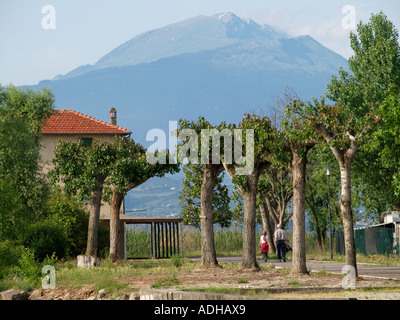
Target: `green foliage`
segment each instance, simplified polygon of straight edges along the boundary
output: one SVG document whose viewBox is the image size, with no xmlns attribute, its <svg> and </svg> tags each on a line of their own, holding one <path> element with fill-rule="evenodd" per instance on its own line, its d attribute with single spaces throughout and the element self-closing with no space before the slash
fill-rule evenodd
<svg viewBox="0 0 400 320">
<path fill-rule="evenodd" d="M 17 227 L 19 225 L 19 221 L 24 217 L 24 209 L 21 205 L 19 199 L 17 191 L 13 183 L 12 182 L 0 179 L 0 240 L 14 238 L 18 236 L 18 232 Z"/>
<path fill-rule="evenodd" d="M 400 61 L 398 37 L 398 33 L 394 26 L 381 11 L 379 14 L 372 14 L 368 23 L 360 22 L 357 28 L 357 33 L 351 33 L 350 38 L 351 44 L 354 54 L 349 60 L 349 67 L 352 73 L 352 75 L 342 70 L 340 71 L 339 78 L 334 76 L 327 87 L 329 92 L 328 97 L 346 109 L 346 113 L 351 115 L 356 119 L 361 118 L 372 109 L 377 108 L 380 102 L 383 101 L 388 94 L 390 85 L 394 83 L 397 87 L 400 83 Z"/>
<path fill-rule="evenodd" d="M 306 193 L 306 209 L 310 215 L 310 225 L 312 230 L 315 231 L 319 228 L 321 233 L 324 235 L 329 226 L 328 197 L 328 187 L 327 170 L 326 166 L 329 166 L 330 174 L 329 182 L 330 184 L 330 202 L 332 222 L 332 229 L 342 224 L 339 213 L 340 174 L 337 162 L 334 158 L 332 153 L 326 144 L 319 144 L 313 148 L 308 155 L 308 161 L 306 182 L 307 186 Z M 359 204 L 357 197 L 354 197 L 353 202 L 353 208 L 357 208 Z M 317 216 L 315 221 L 314 214 Z M 318 226 L 314 225 L 318 222 Z"/>
<path fill-rule="evenodd" d="M 19 259 L 18 264 L 14 269 L 14 273 L 19 277 L 21 277 L 24 281 L 28 283 L 33 287 L 38 287 L 41 283 L 41 279 L 45 276 L 42 273 L 42 268 L 47 265 L 55 267 L 57 260 L 55 254 L 50 255 L 52 256 L 47 256 L 40 262 L 35 259 L 35 254 L 32 249 L 28 248 L 23 248 L 21 255 Z"/>
<path fill-rule="evenodd" d="M 379 186 L 386 186 L 381 192 L 381 197 L 385 199 L 391 206 L 397 209 L 400 208 L 400 173 L 399 169 L 400 163 L 399 159 L 400 143 L 399 139 L 400 129 L 399 125 L 400 117 L 399 111 L 400 109 L 400 97 L 399 90 L 394 88 L 390 95 L 381 103 L 379 110 L 379 115 L 381 116 L 382 120 L 376 131 L 371 134 L 371 140 L 365 149 L 375 155 L 378 155 L 372 163 L 382 172 L 383 176 L 374 178 L 372 182 L 380 181 Z"/>
<path fill-rule="evenodd" d="M 89 215 L 84 205 L 77 201 L 74 197 L 63 194 L 57 187 L 52 193 L 48 202 L 47 215 L 46 219 L 55 223 L 61 227 L 67 242 L 65 253 L 68 256 L 76 256 L 83 253 L 83 251 L 86 245 Z"/>
<path fill-rule="evenodd" d="M 96 189 L 107 177 L 111 171 L 111 166 L 115 159 L 117 153 L 115 148 L 112 144 L 95 139 L 90 147 L 86 147 L 81 140 L 77 143 L 67 142 L 59 142 L 55 151 L 55 155 L 53 160 L 54 168 L 50 173 L 50 177 L 54 183 L 60 182 L 64 183 L 64 190 L 69 194 L 76 194 L 81 200 L 91 196 L 91 191 Z"/>
<path fill-rule="evenodd" d="M 18 265 L 19 260 L 24 250 L 23 246 L 9 240 L 5 240 L 0 243 L 0 279 L 4 278 L 12 273 L 11 271 L 14 266 Z"/>
<path fill-rule="evenodd" d="M 0 108 L 0 180 L 7 181 L 8 186 L 14 193 L 13 199 L 18 202 L 20 211 L 24 211 L 25 219 L 31 219 L 35 214 L 39 214 L 42 210 L 48 193 L 47 185 L 44 179 L 40 174 L 39 161 L 39 155 L 40 145 L 32 133 L 26 120 L 16 117 L 11 113 L 7 113 L 7 108 Z M 15 221 L 23 217 L 17 218 L 14 214 Z M 26 216 L 29 212 L 32 216 Z"/>
<path fill-rule="evenodd" d="M 354 181 L 357 187 L 357 195 L 366 209 L 367 213 L 375 215 L 374 219 L 378 221 L 378 214 L 390 208 L 395 209 L 400 209 L 400 198 L 396 193 L 396 184 L 394 179 L 398 166 L 396 159 L 398 142 L 396 136 L 398 125 L 396 101 L 396 96 L 400 86 L 400 48 L 398 40 L 398 31 L 382 12 L 371 17 L 368 23 L 360 23 L 357 29 L 358 34 L 351 34 L 351 45 L 354 51 L 354 56 L 349 59 L 349 67 L 354 74 L 350 75 L 342 72 L 340 78 L 333 78 L 328 86 L 329 96 L 343 106 L 348 114 L 357 119 L 358 123 L 362 123 L 367 118 L 371 124 L 371 117 L 374 121 L 372 125 L 367 123 L 372 129 L 365 137 L 357 155 L 354 165 Z"/>
<path fill-rule="evenodd" d="M 48 220 L 43 220 L 26 226 L 23 235 L 21 235 L 22 239 L 22 244 L 31 250 L 35 260 L 42 261 L 48 256 L 52 256 L 54 252 L 58 258 L 64 257 L 66 252 L 67 246 L 67 239 L 64 233 L 64 231 L 61 225 L 54 221 Z"/>
<path fill-rule="evenodd" d="M 55 98 L 48 88 L 36 91 L 31 89 L 21 89 L 10 85 L 5 87 L 0 87 L 0 107 L 4 112 L 13 117 L 23 120 L 27 126 L 28 129 L 34 137 L 37 143 L 40 139 L 40 132 L 43 121 L 46 117 L 50 116 L 54 109 Z"/>
<path fill-rule="evenodd" d="M 50 115 L 54 107 L 54 98 L 48 90 L 39 91 L 18 89 L 12 86 L 0 87 L 0 214 L 0 240 L 7 239 L 18 239 L 21 232 L 20 228 L 26 223 L 30 223 L 43 213 L 48 195 L 48 186 L 40 171 L 39 163 L 40 139 L 40 128 L 45 118 Z"/>
<path fill-rule="evenodd" d="M 33 250 L 11 241 L 7 240 L 0 243 L 0 279 L 11 281 L 12 278 L 17 279 L 17 283 L 12 286 L 22 287 L 28 290 L 39 286 L 44 275 L 41 273 L 43 266 L 50 265 L 56 268 L 56 259 L 55 255 L 48 256 L 41 262 L 35 259 L 35 255 Z"/>
</svg>

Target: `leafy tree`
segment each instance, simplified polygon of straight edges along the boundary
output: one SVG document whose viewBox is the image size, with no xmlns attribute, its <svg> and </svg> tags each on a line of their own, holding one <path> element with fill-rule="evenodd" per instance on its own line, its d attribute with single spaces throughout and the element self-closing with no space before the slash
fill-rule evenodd
<svg viewBox="0 0 400 320">
<path fill-rule="evenodd" d="M 53 160 L 54 168 L 51 173 L 52 180 L 56 183 L 59 182 L 63 183 L 65 191 L 69 194 L 77 194 L 81 199 L 90 198 L 90 211 L 86 255 L 91 256 L 97 256 L 99 222 L 104 183 L 106 179 L 110 174 L 111 165 L 115 161 L 116 153 L 115 147 L 110 143 L 94 140 L 90 147 L 85 146 L 81 140 L 77 143 L 67 142 L 60 142 L 57 146 L 55 152 L 55 156 Z"/>
<path fill-rule="evenodd" d="M 178 139 L 185 143 L 178 145 L 178 156 L 181 162 L 184 157 L 189 157 L 192 164 L 201 164 L 202 170 L 202 174 L 200 192 L 200 216 L 202 250 L 201 263 L 204 266 L 214 266 L 218 264 L 215 247 L 213 223 L 214 223 L 213 210 L 214 191 L 215 187 L 218 183 L 218 177 L 223 172 L 224 168 L 220 161 L 219 155 L 221 151 L 220 142 L 221 138 L 220 134 L 221 126 L 214 128 L 204 117 L 199 117 L 198 121 L 189 121 L 182 119 L 179 122 L 179 128 L 177 132 Z M 201 155 L 196 151 L 201 150 Z"/>
<path fill-rule="evenodd" d="M 128 192 L 133 189 L 142 184 L 152 177 L 162 177 L 168 173 L 173 173 L 179 171 L 179 165 L 175 164 L 164 164 L 156 163 L 152 164 L 147 161 L 148 154 L 145 148 L 131 139 L 126 137 L 115 137 L 113 145 L 116 151 L 116 156 L 114 161 L 110 166 L 110 174 L 107 180 L 107 193 L 111 193 L 111 204 L 112 210 L 110 220 L 110 256 L 113 261 L 123 258 L 123 248 L 119 247 L 119 240 L 122 233 L 120 229 L 120 214 L 122 201 Z"/>
<path fill-rule="evenodd" d="M 393 88 L 393 90 L 379 107 L 379 114 L 382 119 L 377 130 L 372 133 L 370 142 L 366 147 L 366 149 L 371 151 L 375 156 L 378 153 L 376 160 L 380 167 L 380 171 L 385 175 L 380 178 L 380 182 L 378 186 L 387 186 L 382 190 L 376 190 L 375 193 L 380 192 L 381 197 L 392 209 L 400 210 L 400 161 L 399 157 L 400 145 L 398 139 L 400 131 L 399 125 L 400 117 L 399 113 L 400 107 L 400 89 Z M 376 185 L 374 189 L 378 189 Z M 388 209 L 384 207 L 381 209 Z"/>
<path fill-rule="evenodd" d="M 308 110 L 304 108 L 301 102 L 295 100 L 290 103 L 285 110 L 286 118 L 283 122 L 283 131 L 286 147 L 290 149 L 291 153 L 291 166 L 293 189 L 293 207 L 292 211 L 293 217 L 293 238 L 292 273 L 299 274 L 303 274 L 307 273 L 306 263 L 305 240 L 305 208 L 306 202 L 305 198 L 306 190 L 306 184 L 307 154 L 320 140 L 317 136 L 315 131 L 310 122 L 308 116 Z"/>
<path fill-rule="evenodd" d="M 0 207 L 0 222 L 3 236 L 18 238 L 20 233 L 17 228 L 24 223 L 30 223 L 43 214 L 48 192 L 48 186 L 40 171 L 40 128 L 43 121 L 53 110 L 54 98 L 48 90 L 39 91 L 18 89 L 12 86 L 0 87 L 0 184 L 3 189 Z"/>
<path fill-rule="evenodd" d="M 241 122 L 238 126 L 234 125 L 225 126 L 231 130 L 240 129 L 246 133 L 243 139 L 241 136 L 242 132 L 238 131 L 240 135 L 234 139 L 235 149 L 239 146 L 241 150 L 241 156 L 246 160 L 244 165 L 242 159 L 235 159 L 231 163 L 232 157 L 228 158 L 227 154 L 223 154 L 222 161 L 225 169 L 228 174 L 241 193 L 243 201 L 244 214 L 243 219 L 243 257 L 242 264 L 243 268 L 259 269 L 256 258 L 255 228 L 256 224 L 256 217 L 257 195 L 259 178 L 263 171 L 271 165 L 272 160 L 277 143 L 278 132 L 272 126 L 269 118 L 255 115 L 246 114 Z"/>
<path fill-rule="evenodd" d="M 377 15 L 372 14 L 368 23 L 360 23 L 357 28 L 358 34 L 351 34 L 351 46 L 355 53 L 349 60 L 349 66 L 353 74 L 341 71 L 340 78 L 334 77 L 328 85 L 328 97 L 342 106 L 355 118 L 373 112 L 385 122 L 385 112 L 379 107 L 389 94 L 392 87 L 400 88 L 400 49 L 398 39 L 398 33 L 393 24 L 381 11 Z M 386 160 L 381 157 L 384 144 L 376 144 L 374 136 L 367 136 L 358 149 L 354 165 L 355 181 L 358 193 L 368 214 L 378 214 L 388 209 L 389 206 L 393 208 L 400 208 L 400 200 L 393 191 L 391 178 L 395 169 L 382 164 Z M 389 131 L 394 129 L 386 127 Z M 371 172 L 376 173 L 371 176 Z"/>
<path fill-rule="evenodd" d="M 55 100 L 53 95 L 49 89 L 45 88 L 41 90 L 25 89 L 17 88 L 11 85 L 9 85 L 4 88 L 0 86 L 0 108 L 7 114 L 13 117 L 19 118 L 25 122 L 28 129 L 34 137 L 35 142 L 39 142 L 41 135 L 41 129 L 44 119 L 52 114 Z"/>
<path fill-rule="evenodd" d="M 336 106 L 326 106 L 323 100 L 319 103 L 314 100 L 314 105 L 311 109 L 313 126 L 323 137 L 329 146 L 339 165 L 341 176 L 341 188 L 340 205 L 345 237 L 346 263 L 354 267 L 357 273 L 356 255 L 353 228 L 353 213 L 351 207 L 352 202 L 351 195 L 351 165 L 360 146 L 365 143 L 369 133 L 379 119 L 376 112 L 379 105 L 389 93 L 391 84 L 398 84 L 400 80 L 400 61 L 398 35 L 391 22 L 387 20 L 386 16 L 382 13 L 372 16 L 367 24 L 360 22 L 357 28 L 358 34 L 351 33 L 350 38 L 354 54 L 349 60 L 349 67 L 353 74 L 349 74 L 341 69 L 338 77 L 333 77 L 327 87 L 328 91 L 327 97 L 336 102 Z"/>
<path fill-rule="evenodd" d="M 87 207 L 80 201 L 74 197 L 62 192 L 61 188 L 54 188 L 50 195 L 46 211 L 47 214 L 46 219 L 59 225 L 62 229 L 67 240 L 66 255 L 72 257 L 83 253 L 83 251 L 87 243 L 87 235 L 89 215 L 87 211 Z M 99 250 L 105 249 L 100 244 L 99 240 Z"/>
</svg>

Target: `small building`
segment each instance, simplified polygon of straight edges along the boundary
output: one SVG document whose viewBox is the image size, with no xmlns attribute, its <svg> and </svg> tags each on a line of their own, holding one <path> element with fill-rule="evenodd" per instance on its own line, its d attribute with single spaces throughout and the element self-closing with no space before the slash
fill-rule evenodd
<svg viewBox="0 0 400 320">
<path fill-rule="evenodd" d="M 354 229 L 356 252 L 367 255 L 376 254 L 388 255 L 386 254 L 399 254 L 399 235 L 400 219 L 398 211 L 389 211 L 381 214 L 379 224 L 358 228 Z M 336 252 L 345 255 L 344 238 L 344 233 L 338 230 L 335 235 L 336 245 Z"/>
<path fill-rule="evenodd" d="M 94 139 L 112 143 L 115 136 L 129 136 L 132 132 L 116 125 L 117 122 L 116 111 L 113 107 L 110 111 L 110 123 L 103 121 L 94 118 L 73 110 L 66 110 L 60 109 L 55 111 L 45 122 L 41 131 L 42 134 L 41 149 L 42 170 L 45 175 L 53 168 L 52 162 L 57 144 L 62 141 L 67 142 L 77 142 L 81 140 L 85 144 L 90 146 Z M 111 213 L 111 206 L 107 203 L 102 203 L 101 216 L 109 216 Z M 125 208 L 121 208 L 122 214 Z"/>
</svg>

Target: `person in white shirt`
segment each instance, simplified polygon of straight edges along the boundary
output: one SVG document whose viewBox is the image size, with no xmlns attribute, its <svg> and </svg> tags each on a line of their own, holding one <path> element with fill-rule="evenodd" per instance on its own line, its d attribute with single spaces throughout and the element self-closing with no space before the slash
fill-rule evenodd
<svg viewBox="0 0 400 320">
<path fill-rule="evenodd" d="M 281 261 L 282 258 L 284 262 L 286 262 L 285 253 L 285 249 L 287 238 L 286 234 L 281 224 L 277 224 L 277 229 L 274 234 L 277 252 L 277 257 L 280 263 Z"/>
</svg>

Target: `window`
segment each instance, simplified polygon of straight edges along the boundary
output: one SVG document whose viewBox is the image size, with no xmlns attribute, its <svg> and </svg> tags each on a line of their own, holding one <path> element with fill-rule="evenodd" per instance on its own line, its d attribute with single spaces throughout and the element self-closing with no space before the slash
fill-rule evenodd
<svg viewBox="0 0 400 320">
<path fill-rule="evenodd" d="M 80 138 L 80 142 L 81 140 L 82 142 L 85 147 L 90 147 L 92 145 L 93 139 L 94 138 Z"/>
</svg>

